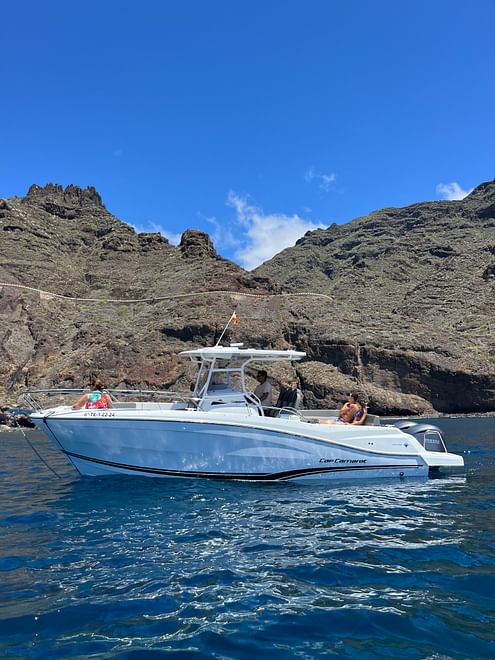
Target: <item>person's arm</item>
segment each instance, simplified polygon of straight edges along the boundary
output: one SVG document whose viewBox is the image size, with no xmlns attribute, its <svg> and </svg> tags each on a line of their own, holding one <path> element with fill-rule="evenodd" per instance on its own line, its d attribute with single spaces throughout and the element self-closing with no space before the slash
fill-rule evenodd
<svg viewBox="0 0 495 660">
<path fill-rule="evenodd" d="M 109 394 L 105 392 L 102 396 L 103 396 L 105 403 L 107 408 L 113 408 L 113 406 L 111 398 Z"/>
<path fill-rule="evenodd" d="M 85 404 L 87 400 L 88 395 L 84 393 L 76 403 L 72 405 L 72 409 L 75 410 L 81 409 Z"/>
<path fill-rule="evenodd" d="M 259 398 L 260 402 L 262 402 L 267 399 L 268 395 L 268 388 L 267 388 L 265 383 L 258 385 L 255 389 L 254 394 Z"/>
<path fill-rule="evenodd" d="M 295 408 L 299 410 L 302 406 L 304 397 L 302 391 L 298 388 L 296 388 L 296 397 Z"/>
</svg>

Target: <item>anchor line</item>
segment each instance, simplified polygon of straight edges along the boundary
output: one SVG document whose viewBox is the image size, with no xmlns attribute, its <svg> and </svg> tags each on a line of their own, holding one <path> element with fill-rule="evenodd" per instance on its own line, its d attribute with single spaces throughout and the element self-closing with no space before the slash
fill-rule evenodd
<svg viewBox="0 0 495 660">
<path fill-rule="evenodd" d="M 17 420 L 17 416 L 13 414 L 15 424 L 19 430 L 30 447 L 40 460 L 54 475 L 60 479 L 62 478 L 61 475 L 57 473 L 55 469 L 51 467 L 31 442 L 19 424 Z"/>
</svg>

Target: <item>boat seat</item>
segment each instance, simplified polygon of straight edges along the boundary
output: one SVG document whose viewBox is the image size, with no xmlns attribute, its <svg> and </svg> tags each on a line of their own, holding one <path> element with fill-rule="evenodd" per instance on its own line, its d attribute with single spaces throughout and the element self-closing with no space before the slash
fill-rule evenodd
<svg viewBox="0 0 495 660">
<path fill-rule="evenodd" d="M 331 418 L 337 418 L 339 413 L 338 409 L 332 410 L 318 410 L 315 409 L 311 410 L 303 411 L 304 420 L 313 423 L 319 423 L 323 420 Z M 378 415 L 370 414 L 368 413 L 364 422 L 363 425 L 368 426 L 380 426 L 380 418 Z M 319 413 L 325 413 L 323 414 L 317 414 Z"/>
<path fill-rule="evenodd" d="M 276 408 L 283 408 L 287 407 L 292 408 L 297 408 L 297 389 L 281 388 L 277 401 L 275 405 Z"/>
</svg>

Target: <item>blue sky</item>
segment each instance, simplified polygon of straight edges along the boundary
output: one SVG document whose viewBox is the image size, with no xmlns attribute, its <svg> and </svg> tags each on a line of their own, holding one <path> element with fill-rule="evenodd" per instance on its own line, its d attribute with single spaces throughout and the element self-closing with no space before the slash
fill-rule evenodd
<svg viewBox="0 0 495 660">
<path fill-rule="evenodd" d="M 495 178 L 495 38 L 495 1 L 489 0 L 190 0 L 171 1 L 81 0 L 19 0 L 2 5 L 2 33 L 0 125 L 0 196 L 24 195 L 31 184 L 95 185 L 110 212 L 142 231 L 160 231 L 175 241 L 187 227 L 209 232 L 219 253 L 250 269 L 289 245 L 309 229 L 347 221 L 381 208 L 437 199 L 460 198 L 479 183 Z"/>
</svg>

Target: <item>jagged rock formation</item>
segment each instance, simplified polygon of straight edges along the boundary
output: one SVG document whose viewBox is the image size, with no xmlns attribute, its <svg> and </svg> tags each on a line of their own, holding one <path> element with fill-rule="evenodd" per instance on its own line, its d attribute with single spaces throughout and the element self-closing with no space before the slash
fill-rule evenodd
<svg viewBox="0 0 495 660">
<path fill-rule="evenodd" d="M 180 247 L 175 247 L 159 234 L 139 234 L 109 213 L 94 189 L 49 185 L 43 188 L 32 186 L 26 197 L 0 201 L 0 282 L 27 286 L 67 296 L 67 300 L 21 289 L 0 286 L 0 401 L 13 401 L 18 391 L 27 387 L 81 386 L 97 371 L 113 386 L 171 387 L 188 388 L 192 374 L 191 366 L 175 356 L 176 352 L 193 345 L 211 342 L 219 335 L 232 310 L 232 298 L 224 294 L 188 296 L 184 294 L 220 289 L 236 292 L 264 293 L 275 292 L 277 287 L 264 278 L 251 275 L 238 266 L 217 255 L 208 236 L 200 231 L 185 231 Z"/>
<path fill-rule="evenodd" d="M 192 377 L 192 366 L 176 356 L 177 351 L 216 341 L 235 304 L 240 321 L 229 337 L 255 346 L 292 347 L 306 351 L 309 359 L 292 367 L 277 366 L 271 373 L 277 383 L 296 368 L 308 407 L 334 407 L 349 389 L 361 389 L 375 412 L 398 414 L 414 412 L 479 412 L 495 410 L 495 329 L 490 305 L 495 289 L 495 182 L 482 184 L 463 201 L 422 203 L 401 209 L 384 209 L 342 225 L 312 232 L 250 274 L 217 254 L 209 237 L 201 231 L 187 230 L 176 248 L 159 234 L 139 234 L 108 212 L 94 188 L 32 186 L 26 197 L 0 200 L 0 282 L 22 285 L 60 294 L 68 299 L 47 296 L 31 290 L 0 286 L 0 401 L 14 403 L 19 391 L 28 387 L 81 386 L 96 372 L 112 386 L 164 387 L 187 391 Z M 284 291 L 307 295 L 284 296 Z M 190 294 L 210 291 L 234 292 Z"/>
</svg>

